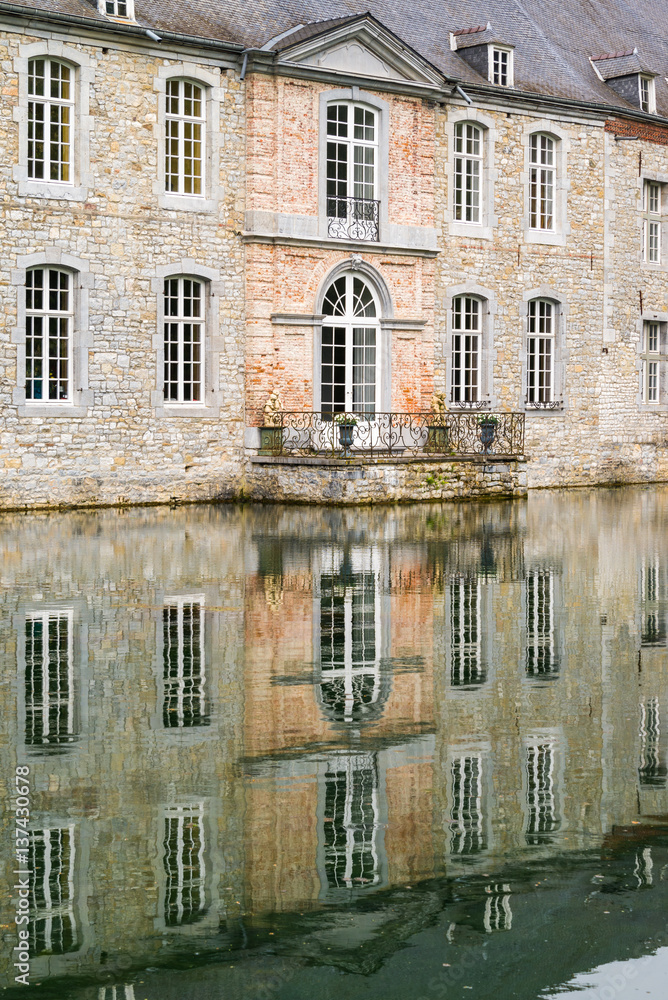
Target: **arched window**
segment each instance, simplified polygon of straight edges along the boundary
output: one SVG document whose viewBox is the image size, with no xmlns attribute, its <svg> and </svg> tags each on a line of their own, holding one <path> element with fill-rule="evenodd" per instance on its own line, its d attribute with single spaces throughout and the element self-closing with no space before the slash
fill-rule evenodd
<svg viewBox="0 0 668 1000">
<path fill-rule="evenodd" d="M 28 270 L 26 274 L 26 341 L 25 345 L 26 401 L 64 402 L 72 399 L 72 336 L 73 312 L 72 276 L 70 272 L 53 267 L 41 267 Z"/>
<path fill-rule="evenodd" d="M 31 180 L 72 183 L 74 96 L 74 69 L 65 63 L 45 57 L 28 60 L 28 105 L 27 160 L 28 176 Z"/>
<path fill-rule="evenodd" d="M 555 402 L 555 372 L 556 350 L 555 346 L 557 315 L 556 303 L 543 299 L 535 299 L 528 302 L 527 352 L 527 391 L 526 404 L 543 405 Z"/>
<path fill-rule="evenodd" d="M 352 273 L 346 273 L 335 279 L 325 293 L 322 309 L 324 316 L 322 331 L 321 360 L 321 409 L 323 413 L 342 412 L 356 412 L 373 415 L 376 410 L 378 379 L 379 308 L 373 291 L 363 279 Z"/>
<path fill-rule="evenodd" d="M 459 404 L 474 404 L 483 400 L 482 373 L 483 302 L 478 298 L 462 295 L 454 298 L 452 304 L 452 361 L 451 402 Z"/>
<path fill-rule="evenodd" d="M 368 240 L 378 240 L 379 204 L 377 197 L 378 128 L 377 112 L 368 107 L 350 102 L 341 102 L 327 106 L 327 164 L 326 187 L 328 235 L 337 238 Z"/>
<path fill-rule="evenodd" d="M 529 223 L 531 229 L 553 231 L 555 227 L 556 145 L 554 138 L 544 133 L 532 133 L 529 138 L 529 156 L 530 166 L 529 189 Z"/>
<path fill-rule="evenodd" d="M 481 196 L 483 161 L 483 133 L 479 126 L 470 122 L 460 122 L 455 125 L 454 136 L 455 157 L 454 162 L 454 196 L 453 217 L 455 221 L 477 224 L 482 223 Z"/>
<path fill-rule="evenodd" d="M 167 277 L 164 282 L 164 399 L 166 403 L 202 403 L 204 380 L 205 294 L 205 282 L 186 276 Z"/>
<path fill-rule="evenodd" d="M 182 79 L 171 79 L 166 82 L 165 155 L 165 190 L 172 194 L 200 196 L 204 194 L 203 174 L 204 154 L 205 108 L 203 87 L 191 81 Z"/>
</svg>

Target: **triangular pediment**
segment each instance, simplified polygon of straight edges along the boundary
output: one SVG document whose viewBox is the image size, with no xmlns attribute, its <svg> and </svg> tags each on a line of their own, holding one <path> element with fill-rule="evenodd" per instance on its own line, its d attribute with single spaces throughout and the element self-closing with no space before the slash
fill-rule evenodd
<svg viewBox="0 0 668 1000">
<path fill-rule="evenodd" d="M 281 38 L 279 45 L 271 46 L 274 50 L 279 49 L 279 61 L 326 72 L 363 78 L 371 78 L 424 87 L 442 87 L 444 79 L 443 75 L 421 56 L 368 14 L 328 28 L 326 22 L 318 33 L 316 24 L 295 31 L 294 39 L 287 35 Z M 309 29 L 314 32 L 311 37 L 303 38 Z"/>
</svg>

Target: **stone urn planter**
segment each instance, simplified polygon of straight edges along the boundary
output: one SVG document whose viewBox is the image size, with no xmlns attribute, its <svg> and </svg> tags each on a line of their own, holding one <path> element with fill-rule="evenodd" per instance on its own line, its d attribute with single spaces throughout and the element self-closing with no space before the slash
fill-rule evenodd
<svg viewBox="0 0 668 1000">
<path fill-rule="evenodd" d="M 494 441 L 496 435 L 498 420 L 495 416 L 491 416 L 484 415 L 479 418 L 478 423 L 480 440 L 483 447 L 484 454 L 487 454 Z"/>
<path fill-rule="evenodd" d="M 338 429 L 338 435 L 339 443 L 343 451 L 344 455 L 349 455 L 353 442 L 354 429 L 357 423 L 355 417 L 349 414 L 339 413 L 334 418 L 334 422 Z"/>
</svg>

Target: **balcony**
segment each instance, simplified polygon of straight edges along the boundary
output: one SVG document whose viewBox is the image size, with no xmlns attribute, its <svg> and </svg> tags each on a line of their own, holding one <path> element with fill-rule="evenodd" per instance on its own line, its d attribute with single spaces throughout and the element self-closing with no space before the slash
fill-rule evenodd
<svg viewBox="0 0 668 1000">
<path fill-rule="evenodd" d="M 261 439 L 259 455 L 285 459 L 333 459 L 341 461 L 367 462 L 379 459 L 402 460 L 445 460 L 458 459 L 509 460 L 524 457 L 524 414 L 508 412 L 448 412 L 439 416 L 432 412 L 410 413 L 392 412 L 348 413 L 280 411 L 275 414 L 273 426 L 260 428 Z"/>
<path fill-rule="evenodd" d="M 327 197 L 328 236 L 335 239 L 361 241 L 379 241 L 379 208 L 380 204 L 378 200 L 350 197 Z"/>
</svg>

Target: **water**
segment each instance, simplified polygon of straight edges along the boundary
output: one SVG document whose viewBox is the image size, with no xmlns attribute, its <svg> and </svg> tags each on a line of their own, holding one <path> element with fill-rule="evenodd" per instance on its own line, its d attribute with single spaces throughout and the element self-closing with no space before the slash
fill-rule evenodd
<svg viewBox="0 0 668 1000">
<path fill-rule="evenodd" d="M 527 501 L 360 510 L 215 506 L 0 516 L 1 818 L 0 975 L 6 995 L 85 1000 L 410 1000 L 665 997 L 668 968 L 668 646 L 668 488 L 536 494 Z M 27 906 L 30 986 L 17 985 L 15 978 L 17 905 Z M 16 767 L 29 769 L 27 831 L 14 822 Z M 25 841 L 18 869 L 28 871 L 24 905 L 16 889 L 17 835 Z"/>
</svg>

